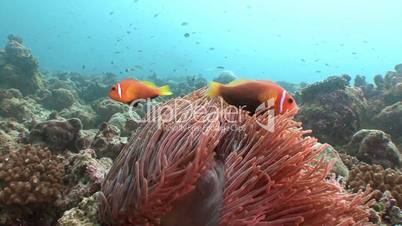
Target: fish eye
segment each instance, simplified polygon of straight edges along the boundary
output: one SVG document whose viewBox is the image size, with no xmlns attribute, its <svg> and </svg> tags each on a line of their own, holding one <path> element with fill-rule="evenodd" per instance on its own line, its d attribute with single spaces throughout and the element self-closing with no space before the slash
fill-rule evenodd
<svg viewBox="0 0 402 226">
<path fill-rule="evenodd" d="M 114 86 L 110 89 L 113 91 L 117 90 L 116 89 L 116 87 Z"/>
<path fill-rule="evenodd" d="M 288 103 L 291 104 L 294 102 L 292 98 L 288 98 Z"/>
</svg>

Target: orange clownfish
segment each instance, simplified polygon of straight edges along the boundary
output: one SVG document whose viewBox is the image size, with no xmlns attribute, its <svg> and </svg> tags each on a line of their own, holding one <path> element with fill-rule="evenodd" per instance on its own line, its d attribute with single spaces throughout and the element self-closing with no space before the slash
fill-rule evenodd
<svg viewBox="0 0 402 226">
<path fill-rule="evenodd" d="M 273 82 L 269 81 L 257 80 L 243 80 L 241 81 L 235 81 L 226 85 L 215 82 L 211 82 L 209 90 L 207 95 L 212 97 L 217 96 L 221 96 L 228 104 L 233 105 L 237 107 L 244 107 L 245 110 L 255 113 L 258 108 L 263 104 L 270 100 L 274 100 L 274 107 L 275 115 L 282 114 L 287 111 L 298 107 L 295 100 L 284 88 Z"/>
<path fill-rule="evenodd" d="M 169 86 L 158 87 L 151 82 L 145 81 L 140 81 L 132 79 L 128 79 L 120 82 L 115 85 L 110 89 L 109 93 L 109 97 L 114 100 L 128 104 L 132 103 L 133 101 L 142 99 L 155 98 L 159 96 L 163 96 L 172 95 Z"/>
</svg>

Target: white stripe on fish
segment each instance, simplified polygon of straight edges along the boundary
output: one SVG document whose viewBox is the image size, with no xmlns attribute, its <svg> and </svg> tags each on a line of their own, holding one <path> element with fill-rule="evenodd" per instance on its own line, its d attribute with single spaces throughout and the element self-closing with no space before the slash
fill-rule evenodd
<svg viewBox="0 0 402 226">
<path fill-rule="evenodd" d="M 285 101 L 286 95 L 287 94 L 286 90 L 283 90 L 280 101 L 279 109 L 279 113 L 282 113 Z"/>
<path fill-rule="evenodd" d="M 122 97 L 122 91 L 120 83 L 117 84 L 118 94 L 121 99 Z"/>
</svg>

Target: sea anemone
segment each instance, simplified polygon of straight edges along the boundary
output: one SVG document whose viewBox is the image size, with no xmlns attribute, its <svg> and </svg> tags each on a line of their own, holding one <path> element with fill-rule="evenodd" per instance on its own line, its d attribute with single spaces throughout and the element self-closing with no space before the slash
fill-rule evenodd
<svg viewBox="0 0 402 226">
<path fill-rule="evenodd" d="M 368 207 L 371 203 L 369 193 L 350 194 L 344 191 L 340 186 L 325 179 L 332 165 L 317 157 L 327 146 L 317 145 L 317 139 L 305 135 L 310 131 L 302 131 L 300 123 L 293 121 L 295 111 L 270 118 L 268 112 L 251 116 L 240 110 L 225 104 L 219 99 L 210 99 L 204 96 L 204 90 L 199 90 L 181 100 L 172 100 L 154 112 L 153 116 L 136 131 L 115 161 L 102 186 L 100 198 L 100 214 L 103 221 L 110 225 L 154 225 L 231 226 L 306 225 L 368 225 Z M 173 114 L 175 122 L 164 120 Z M 266 128 L 267 124 L 273 126 L 274 131 Z"/>
</svg>

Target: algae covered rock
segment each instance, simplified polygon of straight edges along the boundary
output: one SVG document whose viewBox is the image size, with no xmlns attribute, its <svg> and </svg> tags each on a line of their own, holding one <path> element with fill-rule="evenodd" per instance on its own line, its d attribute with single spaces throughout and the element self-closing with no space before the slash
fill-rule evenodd
<svg viewBox="0 0 402 226">
<path fill-rule="evenodd" d="M 95 103 L 94 105 L 94 109 L 97 114 L 98 118 L 98 122 L 101 123 L 109 121 L 112 116 L 117 113 L 122 113 L 128 110 L 128 106 L 119 102 L 113 100 L 109 98 L 103 98 Z"/>
<path fill-rule="evenodd" d="M 102 226 L 98 219 L 98 203 L 97 199 L 98 195 L 98 192 L 91 196 L 83 199 L 78 205 L 78 206 L 66 211 L 63 215 L 57 222 L 57 226 Z"/>
<path fill-rule="evenodd" d="M 71 151 L 77 150 L 78 143 L 80 143 L 80 131 L 82 128 L 82 124 L 80 120 L 76 118 L 65 120 L 50 120 L 36 124 L 30 132 L 29 137 L 30 143 L 43 145 L 47 147 L 53 151 L 65 151 L 66 149 L 73 150 Z"/>
<path fill-rule="evenodd" d="M 16 88 L 20 90 L 24 95 L 33 94 L 39 90 L 44 89 L 43 77 L 38 70 L 38 64 L 35 58 L 32 56 L 31 51 L 22 44 L 22 39 L 21 39 L 11 35 L 7 38 L 9 39 L 2 57 L 2 61 L 6 61 L 0 67 L 0 87 L 5 88 Z"/>
<path fill-rule="evenodd" d="M 83 105 L 78 103 L 74 103 L 70 108 L 66 108 L 59 112 L 59 115 L 64 118 L 76 118 L 80 119 L 83 125 L 83 128 L 88 129 L 92 128 L 96 128 L 96 120 L 97 116 L 93 109 L 89 106 L 87 105 Z"/>
<path fill-rule="evenodd" d="M 34 119 L 32 118 L 39 119 L 45 119 L 49 112 L 44 109 L 34 100 L 28 97 L 24 98 L 20 97 L 20 92 L 14 89 L 10 89 L 5 92 L 0 92 L 0 116 L 7 118 L 13 118 L 21 122 L 24 121 Z M 2 95 L 9 96 L 5 98 L 2 98 Z"/>
<path fill-rule="evenodd" d="M 100 187 L 105 175 L 109 170 L 112 165 L 112 160 L 108 158 L 103 158 L 97 159 L 95 151 L 92 149 L 81 150 L 79 153 L 70 153 L 70 154 L 66 168 L 66 172 L 68 176 L 66 177 L 64 182 L 70 188 L 65 193 L 62 200 L 58 200 L 57 206 L 65 209 L 69 209 L 77 205 L 84 197 L 88 197 L 100 190 Z"/>
<path fill-rule="evenodd" d="M 62 88 L 52 90 L 45 98 L 44 97 L 43 104 L 46 108 L 59 111 L 72 106 L 76 100 L 74 95 L 70 90 Z"/>
<path fill-rule="evenodd" d="M 127 142 L 127 139 L 125 138 L 120 137 L 120 131 L 116 126 L 108 124 L 109 123 L 103 123 L 100 127 L 98 134 L 96 134 L 95 138 L 91 146 L 96 152 L 97 156 L 100 157 L 106 157 L 110 158 L 114 160 L 117 157 L 121 150 Z"/>
<path fill-rule="evenodd" d="M 308 102 L 313 100 L 323 94 L 329 93 L 338 90 L 342 90 L 346 88 L 349 84 L 351 78 L 347 75 L 342 75 L 344 76 L 332 76 L 323 81 L 312 84 L 304 88 L 301 92 L 301 96 L 304 102 Z"/>
<path fill-rule="evenodd" d="M 322 142 L 326 142 L 335 145 L 342 145 L 346 144 L 356 131 L 360 129 L 362 121 L 364 121 L 366 117 L 367 101 L 364 96 L 362 90 L 358 88 L 346 86 L 347 82 L 344 77 L 336 77 L 313 85 L 303 91 L 302 92 L 303 105 L 302 105 L 299 113 L 296 118 L 301 121 L 306 129 L 311 129 L 314 135 Z"/>
<path fill-rule="evenodd" d="M 348 154 L 356 157 L 361 161 L 371 164 L 375 164 L 383 166 L 385 168 L 400 168 L 402 165 L 402 161 L 400 152 L 397 147 L 392 141 L 390 136 L 382 131 L 378 130 L 370 130 L 364 129 L 357 132 L 352 138 L 350 143 L 344 147 L 344 151 Z"/>
<path fill-rule="evenodd" d="M 379 114 L 374 117 L 373 124 L 377 126 L 380 129 L 386 132 L 391 134 L 393 137 L 397 138 L 402 136 L 402 101 L 400 101 L 392 105 L 385 107 Z"/>
</svg>

